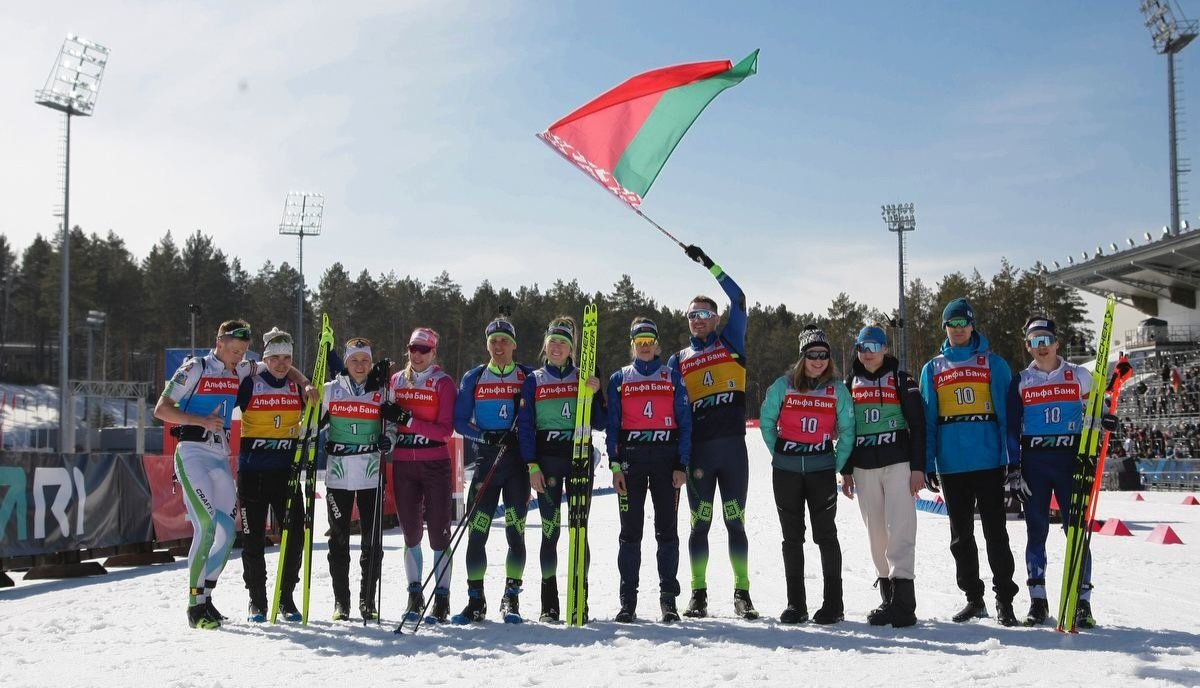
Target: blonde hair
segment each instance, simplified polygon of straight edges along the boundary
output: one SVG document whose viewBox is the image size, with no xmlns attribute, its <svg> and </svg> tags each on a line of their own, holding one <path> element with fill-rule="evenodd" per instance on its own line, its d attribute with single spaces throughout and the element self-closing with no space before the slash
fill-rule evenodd
<svg viewBox="0 0 1200 688">
<path fill-rule="evenodd" d="M 578 337 L 579 330 L 576 322 L 573 317 L 566 315 L 560 315 L 553 318 L 547 326 L 548 331 L 557 326 L 566 326 L 570 328 L 573 340 Z M 550 340 L 549 331 L 544 337 L 541 351 L 539 353 L 539 359 L 545 362 L 549 361 L 546 345 Z M 571 343 L 571 352 L 568 356 L 567 360 L 573 362 L 573 355 L 576 349 L 575 343 Z"/>
</svg>

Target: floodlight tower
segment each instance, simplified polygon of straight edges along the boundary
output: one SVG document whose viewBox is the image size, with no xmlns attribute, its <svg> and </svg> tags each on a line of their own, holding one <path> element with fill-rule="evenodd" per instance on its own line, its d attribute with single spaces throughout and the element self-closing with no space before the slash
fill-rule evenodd
<svg viewBox="0 0 1200 688">
<path fill-rule="evenodd" d="M 1154 48 L 1158 53 L 1167 55 L 1170 176 L 1171 214 L 1171 233 L 1177 235 L 1181 232 L 1179 189 L 1179 176 L 1190 171 L 1186 161 L 1181 161 L 1178 156 L 1176 83 L 1174 61 L 1174 56 L 1181 51 L 1198 35 L 1197 22 L 1186 20 L 1180 10 L 1178 20 L 1171 6 L 1171 0 L 1142 0 L 1140 10 L 1146 18 L 1144 23 L 1151 31 Z"/>
<path fill-rule="evenodd" d="M 882 216 L 890 231 L 896 233 L 898 238 L 898 265 L 899 293 L 897 333 L 897 356 L 901 369 L 906 370 L 907 352 L 905 291 L 905 247 L 904 232 L 915 231 L 915 206 L 911 203 L 891 204 L 881 206 L 882 210 Z"/>
<path fill-rule="evenodd" d="M 72 397 L 69 385 L 69 331 L 70 225 L 69 221 L 70 175 L 70 125 L 72 116 L 88 116 L 92 114 L 109 53 L 108 48 L 68 33 L 43 89 L 35 92 L 35 103 L 64 113 L 65 119 L 62 177 L 63 205 L 61 214 L 62 220 L 59 365 L 60 398 L 59 415 L 59 448 L 61 452 L 74 452 L 74 443 Z"/>
<path fill-rule="evenodd" d="M 298 265 L 299 280 L 297 310 L 297 326 L 294 335 L 295 346 L 294 353 L 294 366 L 303 370 L 304 339 L 303 324 L 304 295 L 305 291 L 303 268 L 303 241 L 306 236 L 317 236 L 321 233 L 324 199 L 324 195 L 305 192 L 288 192 L 284 212 L 279 228 L 280 234 L 297 235 L 299 240 Z"/>
</svg>

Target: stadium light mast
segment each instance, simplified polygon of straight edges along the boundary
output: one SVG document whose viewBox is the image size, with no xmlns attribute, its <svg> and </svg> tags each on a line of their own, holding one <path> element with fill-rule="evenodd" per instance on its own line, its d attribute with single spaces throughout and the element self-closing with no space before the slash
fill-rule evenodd
<svg viewBox="0 0 1200 688">
<path fill-rule="evenodd" d="M 1170 177 L 1171 211 L 1171 233 L 1177 235 L 1181 232 L 1179 189 L 1179 177 L 1190 171 L 1186 160 L 1181 161 L 1178 156 L 1176 82 L 1174 56 L 1185 48 L 1198 35 L 1197 22 L 1186 20 L 1180 10 L 1178 20 L 1171 6 L 1171 0 L 1142 0 L 1140 10 L 1145 17 L 1145 26 L 1151 31 L 1154 49 L 1158 53 L 1167 55 Z"/>
<path fill-rule="evenodd" d="M 305 290 L 303 268 L 303 241 L 306 236 L 320 236 L 323 213 L 324 195 L 305 192 L 288 192 L 283 215 L 279 228 L 279 234 L 297 235 L 299 240 L 298 267 L 299 280 L 297 308 L 297 326 L 293 337 L 295 342 L 294 355 L 294 366 L 303 370 L 304 341 L 303 320 L 304 298 Z"/>
<path fill-rule="evenodd" d="M 72 396 L 69 384 L 69 332 L 70 227 L 69 218 L 70 176 L 70 128 L 72 116 L 91 116 L 109 54 L 108 48 L 68 33 L 43 89 L 35 92 L 35 103 L 62 112 L 65 118 L 62 169 L 63 204 L 61 214 L 62 221 L 59 365 L 60 398 L 59 415 L 59 452 L 74 452 L 74 437 Z"/>
<path fill-rule="evenodd" d="M 897 356 L 901 369 L 907 370 L 906 304 L 905 299 L 905 247 L 904 232 L 915 231 L 915 208 L 913 202 L 903 204 L 890 204 L 881 206 L 882 210 L 882 216 L 890 231 L 896 233 L 898 238 L 898 320 L 897 324 L 898 342 Z"/>
</svg>

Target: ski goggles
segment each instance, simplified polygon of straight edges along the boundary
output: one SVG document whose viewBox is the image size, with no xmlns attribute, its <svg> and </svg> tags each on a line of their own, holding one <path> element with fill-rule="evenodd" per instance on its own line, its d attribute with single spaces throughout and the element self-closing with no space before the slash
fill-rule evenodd
<svg viewBox="0 0 1200 688">
<path fill-rule="evenodd" d="M 708 320 L 717 316 L 716 312 L 708 309 L 696 309 L 688 312 L 686 317 L 690 320 Z"/>
<path fill-rule="evenodd" d="M 250 327 L 239 327 L 219 334 L 219 336 L 225 337 L 229 337 L 240 340 L 247 341 L 251 340 L 252 333 Z"/>
<path fill-rule="evenodd" d="M 417 344 L 410 344 L 408 347 L 408 352 L 417 354 L 426 355 L 433 351 L 433 347 L 427 345 Z"/>
<path fill-rule="evenodd" d="M 810 349 L 803 354 L 806 359 L 815 361 L 822 360 L 828 360 L 830 357 L 830 353 L 828 350 L 820 349 Z"/>
<path fill-rule="evenodd" d="M 950 319 L 944 322 L 944 326 L 952 328 L 964 328 L 972 324 L 970 318 L 959 317 Z"/>
<path fill-rule="evenodd" d="M 883 347 L 882 343 L 871 341 L 866 341 L 855 344 L 856 351 L 864 353 L 878 353 L 882 351 Z"/>
<path fill-rule="evenodd" d="M 1052 345 L 1057 341 L 1055 336 L 1047 334 L 1043 335 L 1036 335 L 1029 337 L 1026 341 L 1027 345 L 1031 348 L 1048 347 Z"/>
</svg>

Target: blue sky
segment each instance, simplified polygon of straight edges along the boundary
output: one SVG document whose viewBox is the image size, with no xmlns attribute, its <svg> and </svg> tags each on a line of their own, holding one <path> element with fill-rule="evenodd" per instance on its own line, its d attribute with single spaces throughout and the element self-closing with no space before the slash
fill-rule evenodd
<svg viewBox="0 0 1200 688">
<path fill-rule="evenodd" d="M 1168 221 L 1165 59 L 1155 54 L 1135 1 L 1079 2 L 654 3 L 408 2 L 344 3 L 53 3 L 8 8 L 0 54 L 7 78 L 0 96 L 0 181 L 9 200 L 0 206 L 0 230 L 19 248 L 55 230 L 57 115 L 32 103 L 67 31 L 105 44 L 113 51 L 94 117 L 74 125 L 72 221 L 90 231 L 117 230 L 140 258 L 169 227 L 179 237 L 200 228 L 253 271 L 266 260 L 295 262 L 295 240 L 276 234 L 287 190 L 302 189 L 326 193 L 325 235 L 305 242 L 305 273 L 311 284 L 336 260 L 352 271 L 395 272 L 430 279 L 445 269 L 470 292 L 484 277 L 499 287 L 577 278 L 587 291 L 608 291 L 623 272 L 658 301 L 680 306 L 698 290 L 713 291 L 710 279 L 665 239 L 533 137 L 547 124 L 632 74 L 673 63 L 741 57 L 760 47 L 759 73 L 714 102 L 685 138 L 645 199 L 644 210 L 684 241 L 697 243 L 741 283 L 751 301 L 822 312 L 839 290 L 880 309 L 895 304 L 895 242 L 878 215 L 881 203 L 913 201 L 919 230 L 910 237 L 910 273 L 932 283 L 953 269 L 992 274 L 1003 255 L 1022 267 L 1156 231 Z M 1197 55 L 1193 46 L 1180 59 L 1185 111 L 1200 113 Z M 1200 3 L 1183 2 L 1184 12 L 1200 17 Z M 1193 139 L 1184 142 L 1183 157 L 1195 157 Z"/>
</svg>

